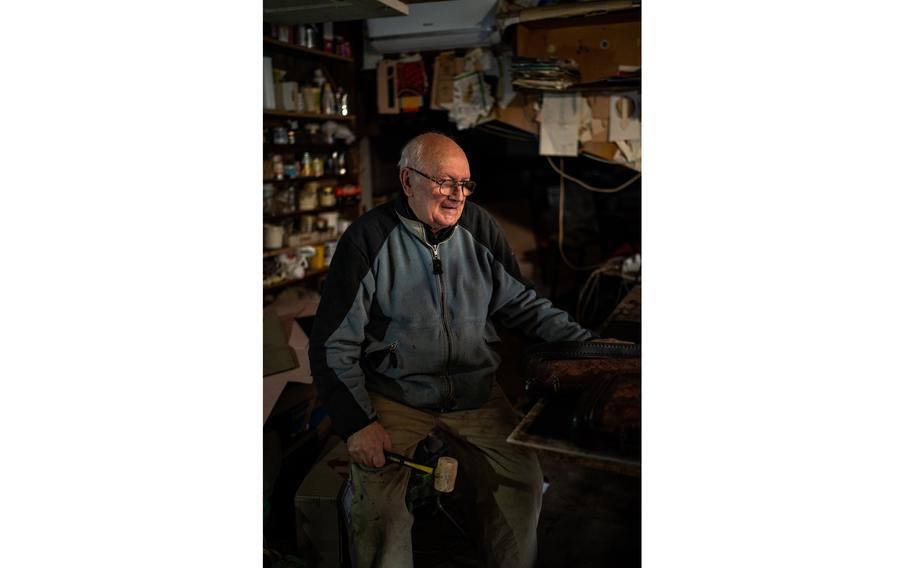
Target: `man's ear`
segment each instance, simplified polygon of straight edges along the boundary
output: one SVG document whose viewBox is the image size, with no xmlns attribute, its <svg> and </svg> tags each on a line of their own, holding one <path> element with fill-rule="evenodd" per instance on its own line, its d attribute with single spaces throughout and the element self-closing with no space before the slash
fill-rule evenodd
<svg viewBox="0 0 910 568">
<path fill-rule="evenodd" d="M 413 192 L 412 191 L 410 181 L 410 177 L 406 168 L 401 168 L 399 172 L 399 177 L 401 185 L 406 197 L 411 197 Z"/>
</svg>

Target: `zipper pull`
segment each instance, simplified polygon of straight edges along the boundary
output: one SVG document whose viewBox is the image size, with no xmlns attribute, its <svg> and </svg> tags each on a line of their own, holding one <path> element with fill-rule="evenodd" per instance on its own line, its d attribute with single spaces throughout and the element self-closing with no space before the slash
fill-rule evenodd
<svg viewBox="0 0 910 568">
<path fill-rule="evenodd" d="M 396 341 L 390 346 L 389 351 L 389 360 L 391 368 L 398 368 L 398 361 L 396 353 L 398 342 Z"/>
<path fill-rule="evenodd" d="M 442 275 L 443 271 L 441 260 L 439 256 L 438 249 L 438 245 L 432 248 L 433 252 L 433 271 L 434 275 Z"/>
</svg>

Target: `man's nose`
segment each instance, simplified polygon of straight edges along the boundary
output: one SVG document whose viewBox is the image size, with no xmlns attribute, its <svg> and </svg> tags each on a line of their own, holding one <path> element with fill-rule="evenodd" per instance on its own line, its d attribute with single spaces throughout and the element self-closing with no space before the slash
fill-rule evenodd
<svg viewBox="0 0 910 568">
<path fill-rule="evenodd" d="M 459 184 L 455 189 L 452 189 L 447 198 L 453 201 L 461 202 L 465 200 L 465 192 L 464 188 Z"/>
</svg>

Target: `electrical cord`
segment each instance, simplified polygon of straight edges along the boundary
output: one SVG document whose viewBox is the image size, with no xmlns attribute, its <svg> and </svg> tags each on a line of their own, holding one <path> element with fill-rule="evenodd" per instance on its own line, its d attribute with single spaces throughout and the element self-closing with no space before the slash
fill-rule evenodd
<svg viewBox="0 0 910 568">
<path fill-rule="evenodd" d="M 547 160 L 553 170 L 557 172 L 561 178 L 569 179 L 584 188 L 588 190 L 600 193 L 615 193 L 624 189 L 634 182 L 641 178 L 641 173 L 639 173 L 620 185 L 614 188 L 597 188 L 583 182 L 577 178 L 569 175 L 562 169 L 563 161 L 564 160 L 560 159 L 560 168 L 557 168 L 550 157 L 547 157 Z"/>
<path fill-rule="evenodd" d="M 617 296 L 614 300 L 614 305 L 620 301 L 621 297 L 630 291 L 629 282 L 640 283 L 640 274 L 631 275 L 622 271 L 622 265 L 623 257 L 616 257 L 605 262 L 590 274 L 580 292 L 576 306 L 576 320 L 581 322 L 584 314 L 594 314 L 599 306 L 598 300 L 601 296 L 601 283 L 608 278 L 620 278 L 621 285 L 617 289 Z"/>
<path fill-rule="evenodd" d="M 627 162 L 623 162 L 614 160 L 607 159 L 585 151 L 582 151 L 579 155 L 586 158 L 605 163 L 613 165 L 617 165 L 622 166 L 633 171 L 638 171 L 629 167 Z"/>
<path fill-rule="evenodd" d="M 565 179 L 569 179 L 587 190 L 602 193 L 615 193 L 624 189 L 641 177 L 641 173 L 637 174 L 630 179 L 615 188 L 597 188 L 585 183 L 578 179 L 565 173 L 563 161 L 564 160 L 560 159 L 560 166 L 558 169 L 550 157 L 546 158 L 551 167 L 555 171 L 559 174 L 560 178 L 559 210 L 558 217 L 558 247 L 559 253 L 563 261 L 570 269 L 578 271 L 587 271 L 602 265 L 598 263 L 587 266 L 575 266 L 566 256 L 564 250 L 564 225 L 565 209 L 564 205 L 565 197 Z"/>
</svg>

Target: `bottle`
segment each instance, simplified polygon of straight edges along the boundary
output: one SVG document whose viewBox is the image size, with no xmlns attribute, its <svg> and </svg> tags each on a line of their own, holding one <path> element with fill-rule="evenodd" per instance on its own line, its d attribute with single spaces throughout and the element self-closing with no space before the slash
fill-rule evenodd
<svg viewBox="0 0 910 568">
<path fill-rule="evenodd" d="M 322 69 L 318 68 L 314 70 L 313 75 L 312 83 L 317 87 L 321 89 L 323 84 L 326 82 Z"/>
<path fill-rule="evenodd" d="M 329 174 L 337 174 L 335 163 L 337 159 L 337 152 L 333 152 L 326 158 L 324 166 L 325 171 Z"/>
<path fill-rule="evenodd" d="M 322 87 L 321 99 L 322 101 L 322 112 L 325 114 L 336 114 L 335 101 L 334 93 L 331 84 L 327 82 L 325 82 Z"/>
<path fill-rule="evenodd" d="M 307 25 L 305 28 L 305 35 L 303 43 L 304 47 L 312 49 L 315 48 L 316 43 L 315 40 L 315 30 L 313 26 Z"/>
<path fill-rule="evenodd" d="M 341 151 L 338 155 L 336 162 L 336 171 L 338 175 L 343 175 L 347 174 L 347 169 L 345 163 L 345 153 Z"/>
<path fill-rule="evenodd" d="M 281 155 L 275 155 L 272 157 L 273 167 L 273 171 L 274 179 L 279 181 L 284 179 L 284 170 Z"/>
<path fill-rule="evenodd" d="M 352 57 L 352 52 L 351 45 L 349 41 L 339 37 L 337 43 L 337 54 L 344 57 Z"/>
<path fill-rule="evenodd" d="M 287 137 L 287 144 L 296 144 L 296 137 L 298 126 L 297 121 L 292 120 L 288 122 Z"/>
<path fill-rule="evenodd" d="M 272 128 L 272 134 L 273 138 L 272 142 L 277 145 L 283 145 L 288 143 L 288 135 L 287 130 L 284 126 Z"/>
<path fill-rule="evenodd" d="M 337 112 L 346 117 L 349 113 L 348 100 L 348 95 L 340 86 L 336 95 L 336 108 Z"/>
<path fill-rule="evenodd" d="M 323 26 L 323 42 L 322 47 L 323 51 L 330 53 L 334 53 L 333 22 L 326 22 Z"/>
</svg>

